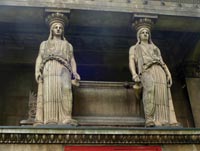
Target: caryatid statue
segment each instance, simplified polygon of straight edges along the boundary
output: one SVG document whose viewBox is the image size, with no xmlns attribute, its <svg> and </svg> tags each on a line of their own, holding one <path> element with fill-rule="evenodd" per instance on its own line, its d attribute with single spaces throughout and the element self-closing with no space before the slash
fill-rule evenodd
<svg viewBox="0 0 200 151">
<path fill-rule="evenodd" d="M 166 65 L 163 60 L 159 48 L 152 42 L 151 35 L 151 28 L 153 24 L 152 19 L 143 18 L 136 21 L 134 25 L 136 29 L 137 33 L 137 43 L 130 48 L 129 53 L 129 64 L 130 70 L 132 74 L 132 78 L 135 83 L 134 88 L 138 88 L 142 87 L 142 99 L 144 108 L 145 120 L 145 127 L 162 126 L 178 126 L 179 124 L 177 121 L 173 105 L 172 100 L 170 89 L 172 82 L 172 78 L 167 66 Z"/>
<path fill-rule="evenodd" d="M 74 77 L 75 82 L 73 83 L 78 84 L 80 77 L 77 71 L 77 67 L 73 52 L 73 46 L 68 42 L 64 36 L 64 29 L 65 25 L 68 21 L 67 17 L 60 13 L 52 13 L 46 18 L 46 22 L 47 22 L 50 28 L 50 32 L 49 36 L 47 40 L 41 43 L 39 53 L 36 62 L 35 73 L 35 77 L 38 84 L 38 89 L 37 104 L 35 121 L 34 125 L 53 124 L 64 124 L 77 125 L 77 121 L 72 118 L 72 88 L 71 90 L 72 84 L 72 77 Z"/>
</svg>

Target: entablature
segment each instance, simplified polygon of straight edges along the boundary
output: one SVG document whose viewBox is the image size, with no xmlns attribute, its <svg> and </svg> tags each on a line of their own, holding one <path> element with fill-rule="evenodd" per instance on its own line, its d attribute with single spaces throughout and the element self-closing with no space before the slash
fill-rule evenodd
<svg viewBox="0 0 200 151">
<path fill-rule="evenodd" d="M 156 144 L 200 144 L 200 129 L 170 128 L 137 128 L 123 127 L 119 128 L 109 127 L 80 127 L 58 126 L 46 126 L 36 127 L 28 126 L 24 127 L 14 126 L 5 126 L 0 128 L 0 144 L 123 144 L 128 145 L 139 144 L 143 144 L 147 145 Z"/>
<path fill-rule="evenodd" d="M 181 16 L 200 17 L 200 11 L 199 4 L 200 4 L 199 0 L 194 1 L 186 0 L 187 1 L 181 0 L 57 0 L 55 4 L 55 0 L 3 0 L 0 3 L 0 5 L 5 6 L 15 6 L 36 7 L 54 8 L 71 9 L 87 10 L 106 11 L 120 12 L 133 13 L 142 13 L 157 14 L 164 15 Z"/>
</svg>

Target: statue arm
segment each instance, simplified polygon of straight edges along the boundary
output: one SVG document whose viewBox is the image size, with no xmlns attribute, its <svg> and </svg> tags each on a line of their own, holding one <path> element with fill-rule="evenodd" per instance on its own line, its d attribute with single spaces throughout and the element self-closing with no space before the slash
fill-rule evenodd
<svg viewBox="0 0 200 151">
<path fill-rule="evenodd" d="M 163 67 L 166 74 L 167 81 L 168 83 L 168 87 L 171 87 L 172 85 L 172 79 L 171 74 L 166 64 L 164 64 Z"/>
<path fill-rule="evenodd" d="M 80 80 L 80 77 L 78 73 L 77 72 L 77 67 L 75 59 L 73 53 L 73 48 L 71 44 L 70 46 L 71 58 L 70 62 L 72 70 L 72 73 L 74 77 L 76 80 Z"/>
<path fill-rule="evenodd" d="M 168 86 L 171 87 L 172 83 L 172 79 L 171 74 L 167 66 L 164 62 L 161 55 L 159 48 L 157 48 L 159 53 L 160 61 L 161 59 L 162 66 L 166 74 L 167 82 L 168 82 Z"/>
<path fill-rule="evenodd" d="M 133 81 L 138 82 L 140 82 L 140 79 L 136 71 L 136 65 L 134 51 L 135 47 L 133 46 L 132 46 L 129 51 L 129 66 L 132 76 Z"/>
<path fill-rule="evenodd" d="M 41 65 L 42 61 L 42 55 L 44 52 L 44 47 L 45 49 L 44 45 L 45 45 L 43 41 L 40 46 L 40 48 L 38 56 L 36 60 L 35 73 L 35 77 L 37 82 L 39 83 L 40 80 L 42 80 L 42 74 L 40 70 Z"/>
</svg>

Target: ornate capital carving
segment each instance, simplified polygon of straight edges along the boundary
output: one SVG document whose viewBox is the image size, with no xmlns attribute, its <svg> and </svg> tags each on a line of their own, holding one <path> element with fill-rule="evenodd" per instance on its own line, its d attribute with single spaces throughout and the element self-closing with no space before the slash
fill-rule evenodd
<svg viewBox="0 0 200 151">
<path fill-rule="evenodd" d="M 52 24 L 56 22 L 58 22 L 62 24 L 64 27 L 67 23 L 68 25 L 68 19 L 64 14 L 60 13 L 56 12 L 58 13 L 53 13 L 47 16 L 45 22 L 46 20 L 47 26 L 48 24 L 50 28 Z"/>
<path fill-rule="evenodd" d="M 136 32 L 137 31 L 142 28 L 148 28 L 150 30 L 152 29 L 154 24 L 155 24 L 156 19 L 158 18 L 157 16 L 143 15 L 134 14 L 133 16 L 133 20 L 132 27 L 135 28 Z"/>
<path fill-rule="evenodd" d="M 69 17 L 70 11 L 69 9 L 65 10 L 59 9 L 45 9 L 45 11 L 47 14 L 45 20 L 46 24 L 50 26 L 54 23 L 57 22 L 61 22 L 59 23 L 63 24 L 63 26 L 68 25 L 69 21 Z"/>
</svg>

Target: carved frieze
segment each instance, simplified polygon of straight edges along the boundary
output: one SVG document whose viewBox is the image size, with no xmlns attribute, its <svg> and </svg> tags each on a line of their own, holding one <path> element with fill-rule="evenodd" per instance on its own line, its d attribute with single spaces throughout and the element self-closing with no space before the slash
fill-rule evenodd
<svg viewBox="0 0 200 151">
<path fill-rule="evenodd" d="M 159 130 L 146 129 L 124 130 L 113 130 L 109 129 L 101 130 L 82 130 L 84 129 L 79 130 L 73 129 L 75 130 L 52 129 L 51 132 L 47 128 L 43 129 L 23 129 L 19 130 L 19 129 L 15 130 L 11 129 L 3 130 L 4 132 L 0 133 L 0 144 L 124 144 L 128 145 L 139 144 L 200 144 L 200 131 L 195 129 L 191 130 L 164 130 L 165 129 Z"/>
</svg>

